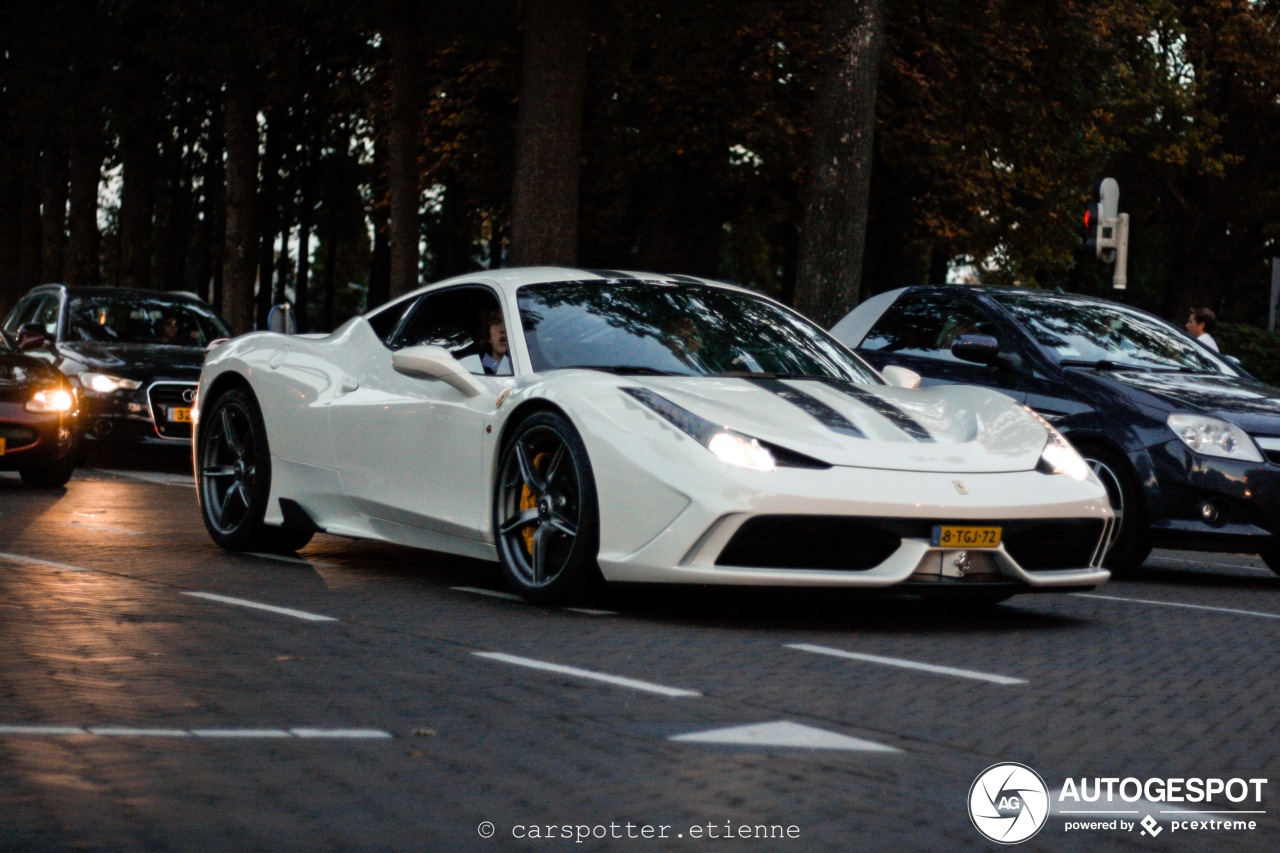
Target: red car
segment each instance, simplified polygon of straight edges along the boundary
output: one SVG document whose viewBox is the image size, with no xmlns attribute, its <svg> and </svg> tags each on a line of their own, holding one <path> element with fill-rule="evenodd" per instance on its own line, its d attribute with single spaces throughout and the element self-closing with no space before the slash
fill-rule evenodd
<svg viewBox="0 0 1280 853">
<path fill-rule="evenodd" d="M 73 386 L 60 371 L 44 362 L 23 354 L 20 342 L 0 331 L 0 470 L 17 470 L 25 483 L 32 486 L 59 487 L 69 480 L 74 469 L 80 435 L 78 396 Z"/>
</svg>

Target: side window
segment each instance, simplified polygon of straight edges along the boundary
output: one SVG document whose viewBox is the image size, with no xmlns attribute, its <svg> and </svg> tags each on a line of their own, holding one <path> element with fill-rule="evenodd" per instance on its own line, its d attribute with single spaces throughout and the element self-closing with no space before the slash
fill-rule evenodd
<svg viewBox="0 0 1280 853">
<path fill-rule="evenodd" d="M 52 334 L 56 329 L 56 313 L 57 299 L 45 293 L 27 297 L 21 301 L 10 314 L 9 321 L 5 326 L 5 330 L 15 334 L 19 327 L 27 323 L 38 322 L 46 325 L 46 334 Z M 52 309 L 54 328 L 49 328 L 46 316 L 49 312 L 49 304 L 52 303 Z"/>
<path fill-rule="evenodd" d="M 496 294 L 487 287 L 475 286 L 463 286 L 427 294 L 421 298 L 390 345 L 392 349 L 428 345 L 440 346 L 448 350 L 474 373 L 484 373 L 481 357 L 490 352 L 489 329 L 495 317 L 501 322 L 501 308 Z M 505 338 L 502 342 L 505 352 Z"/>
<path fill-rule="evenodd" d="M 882 316 L 860 345 L 861 349 L 888 352 L 949 361 L 959 361 L 949 352 L 952 345 L 962 334 L 981 334 L 999 338 L 994 325 L 977 307 L 956 300 L 925 297 L 907 301 L 893 307 Z"/>
<path fill-rule="evenodd" d="M 383 307 L 367 317 L 367 319 L 377 336 L 390 346 L 392 336 L 399 326 L 402 319 L 410 308 L 419 301 L 411 298 L 401 300 Z"/>
</svg>

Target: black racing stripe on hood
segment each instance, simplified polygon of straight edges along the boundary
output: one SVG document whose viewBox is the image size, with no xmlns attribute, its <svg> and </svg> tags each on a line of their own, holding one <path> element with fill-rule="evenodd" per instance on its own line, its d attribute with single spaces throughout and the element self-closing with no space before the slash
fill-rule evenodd
<svg viewBox="0 0 1280 853">
<path fill-rule="evenodd" d="M 833 408 L 820 400 L 775 378 L 750 378 L 749 381 L 771 392 L 801 409 L 835 432 L 857 438 L 866 438 L 865 434 L 854 424 Z"/>
<path fill-rule="evenodd" d="M 716 432 L 721 430 L 720 426 L 695 414 L 662 396 L 646 388 L 636 387 L 622 387 L 621 390 L 639 401 L 683 431 L 697 440 L 704 443 Z"/>
<path fill-rule="evenodd" d="M 906 413 L 889 402 L 854 385 L 834 380 L 822 380 L 827 384 L 842 393 L 869 407 L 889 420 L 902 431 L 921 442 L 935 442 L 936 440 L 926 428 Z"/>
</svg>

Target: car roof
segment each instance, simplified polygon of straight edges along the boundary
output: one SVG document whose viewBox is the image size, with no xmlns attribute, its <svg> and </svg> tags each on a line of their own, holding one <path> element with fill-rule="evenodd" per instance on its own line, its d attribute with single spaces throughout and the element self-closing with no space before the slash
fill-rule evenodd
<svg viewBox="0 0 1280 853">
<path fill-rule="evenodd" d="M 604 283 L 634 282 L 661 285 L 682 284 L 697 284 L 718 287 L 761 296 L 757 291 L 729 283 L 692 276 L 606 269 L 593 269 L 547 266 L 481 270 L 426 285 L 414 291 L 409 295 L 416 295 L 428 290 L 446 286 L 469 283 L 488 283 L 506 291 L 512 291 L 524 285 L 542 283 L 598 281 Z"/>
</svg>

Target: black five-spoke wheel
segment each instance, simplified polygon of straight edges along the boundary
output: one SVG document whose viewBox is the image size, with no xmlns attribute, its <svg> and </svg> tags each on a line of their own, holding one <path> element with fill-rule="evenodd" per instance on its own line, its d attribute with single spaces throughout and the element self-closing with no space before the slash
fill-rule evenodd
<svg viewBox="0 0 1280 853">
<path fill-rule="evenodd" d="M 234 550 L 258 549 L 291 551 L 303 547 L 311 537 L 313 531 L 268 527 L 263 521 L 270 492 L 270 460 L 265 427 L 255 399 L 243 389 L 233 389 L 218 397 L 203 415 L 197 457 L 199 486 L 198 491 L 204 522 L 212 538 L 222 547 Z"/>
<path fill-rule="evenodd" d="M 493 521 L 499 559 L 511 584 L 523 597 L 543 604 L 580 598 L 596 589 L 601 582 L 598 566 L 598 513 L 594 480 L 585 447 L 570 421 L 556 412 L 536 412 L 518 426 L 502 452 L 494 495 Z"/>
</svg>

